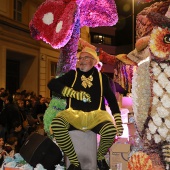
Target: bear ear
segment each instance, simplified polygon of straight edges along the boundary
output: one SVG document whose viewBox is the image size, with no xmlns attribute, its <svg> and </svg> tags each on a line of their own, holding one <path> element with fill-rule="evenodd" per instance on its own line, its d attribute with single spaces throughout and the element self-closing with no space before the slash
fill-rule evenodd
<svg viewBox="0 0 170 170">
<path fill-rule="evenodd" d="M 115 25 L 118 21 L 118 19 L 117 8 L 114 0 L 91 0 L 90 2 L 86 0 L 83 0 L 80 6 L 80 21 L 81 27 L 86 26 L 90 27 L 107 26 L 111 26 Z"/>
<path fill-rule="evenodd" d="M 69 3 L 65 3 L 65 2 L 58 0 L 60 1 L 46 1 L 39 6 L 32 19 L 30 22 L 29 27 L 31 32 L 31 36 L 37 40 L 42 40 L 47 43 L 48 43 L 54 48 L 60 48 L 66 45 L 67 43 L 70 39 L 78 16 L 77 13 L 77 9 L 78 7 L 75 1 L 70 1 Z"/>
<path fill-rule="evenodd" d="M 156 12 L 150 12 L 147 16 L 154 26 L 157 26 L 162 28 L 166 28 L 166 27 L 170 29 L 170 18 L 166 17 L 169 15 L 166 16 Z"/>
</svg>

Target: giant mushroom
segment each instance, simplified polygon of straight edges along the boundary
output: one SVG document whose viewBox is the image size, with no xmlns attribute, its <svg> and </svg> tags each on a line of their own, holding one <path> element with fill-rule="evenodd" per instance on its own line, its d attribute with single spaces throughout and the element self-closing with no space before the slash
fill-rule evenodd
<svg viewBox="0 0 170 170">
<path fill-rule="evenodd" d="M 76 56 L 78 48 L 78 43 L 80 36 L 80 28 L 84 26 L 92 27 L 105 26 L 112 26 L 116 24 L 118 20 L 118 16 L 115 1 L 113 0 L 47 0 L 39 6 L 32 19 L 29 25 L 32 37 L 38 40 L 42 40 L 47 43 L 51 45 L 55 49 L 60 49 L 60 56 L 59 58 L 57 74 L 64 73 L 71 69 L 75 69 L 77 57 Z"/>
</svg>

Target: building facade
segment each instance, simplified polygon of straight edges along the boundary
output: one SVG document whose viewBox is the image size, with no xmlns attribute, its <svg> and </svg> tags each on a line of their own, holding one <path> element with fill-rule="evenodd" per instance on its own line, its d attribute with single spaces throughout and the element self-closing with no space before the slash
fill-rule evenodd
<svg viewBox="0 0 170 170">
<path fill-rule="evenodd" d="M 10 93 L 14 93 L 18 89 L 23 90 L 32 91 L 45 97 L 50 97 L 50 92 L 47 87 L 47 84 L 50 79 L 55 76 L 55 72 L 60 51 L 58 49 L 54 49 L 49 45 L 41 41 L 36 41 L 31 37 L 29 27 L 29 23 L 33 15 L 37 9 L 40 4 L 44 2 L 44 0 L 0 0 L 0 87 L 6 88 Z M 89 42 L 90 41 L 89 28 L 83 27 L 81 30 L 81 38 Z"/>
</svg>

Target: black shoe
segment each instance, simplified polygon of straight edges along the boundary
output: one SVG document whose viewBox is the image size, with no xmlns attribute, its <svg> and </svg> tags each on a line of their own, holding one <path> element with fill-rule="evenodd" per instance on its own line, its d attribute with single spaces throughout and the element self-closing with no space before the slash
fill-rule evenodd
<svg viewBox="0 0 170 170">
<path fill-rule="evenodd" d="M 109 170 L 110 168 L 106 162 L 104 158 L 103 160 L 97 160 L 97 163 L 99 170 Z"/>
<path fill-rule="evenodd" d="M 71 164 L 67 170 L 82 170 L 80 164 L 79 165 L 77 168 L 74 164 Z"/>
</svg>

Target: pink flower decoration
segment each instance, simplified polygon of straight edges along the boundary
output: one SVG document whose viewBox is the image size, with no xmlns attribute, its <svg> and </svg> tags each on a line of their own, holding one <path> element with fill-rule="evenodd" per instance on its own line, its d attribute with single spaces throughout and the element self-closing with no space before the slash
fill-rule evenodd
<svg viewBox="0 0 170 170">
<path fill-rule="evenodd" d="M 116 5 L 114 0 L 85 0 L 81 3 L 80 10 L 80 19 L 81 27 L 84 26 L 92 27 L 105 26 L 112 26 L 116 24 L 118 20 L 118 17 Z"/>
</svg>

